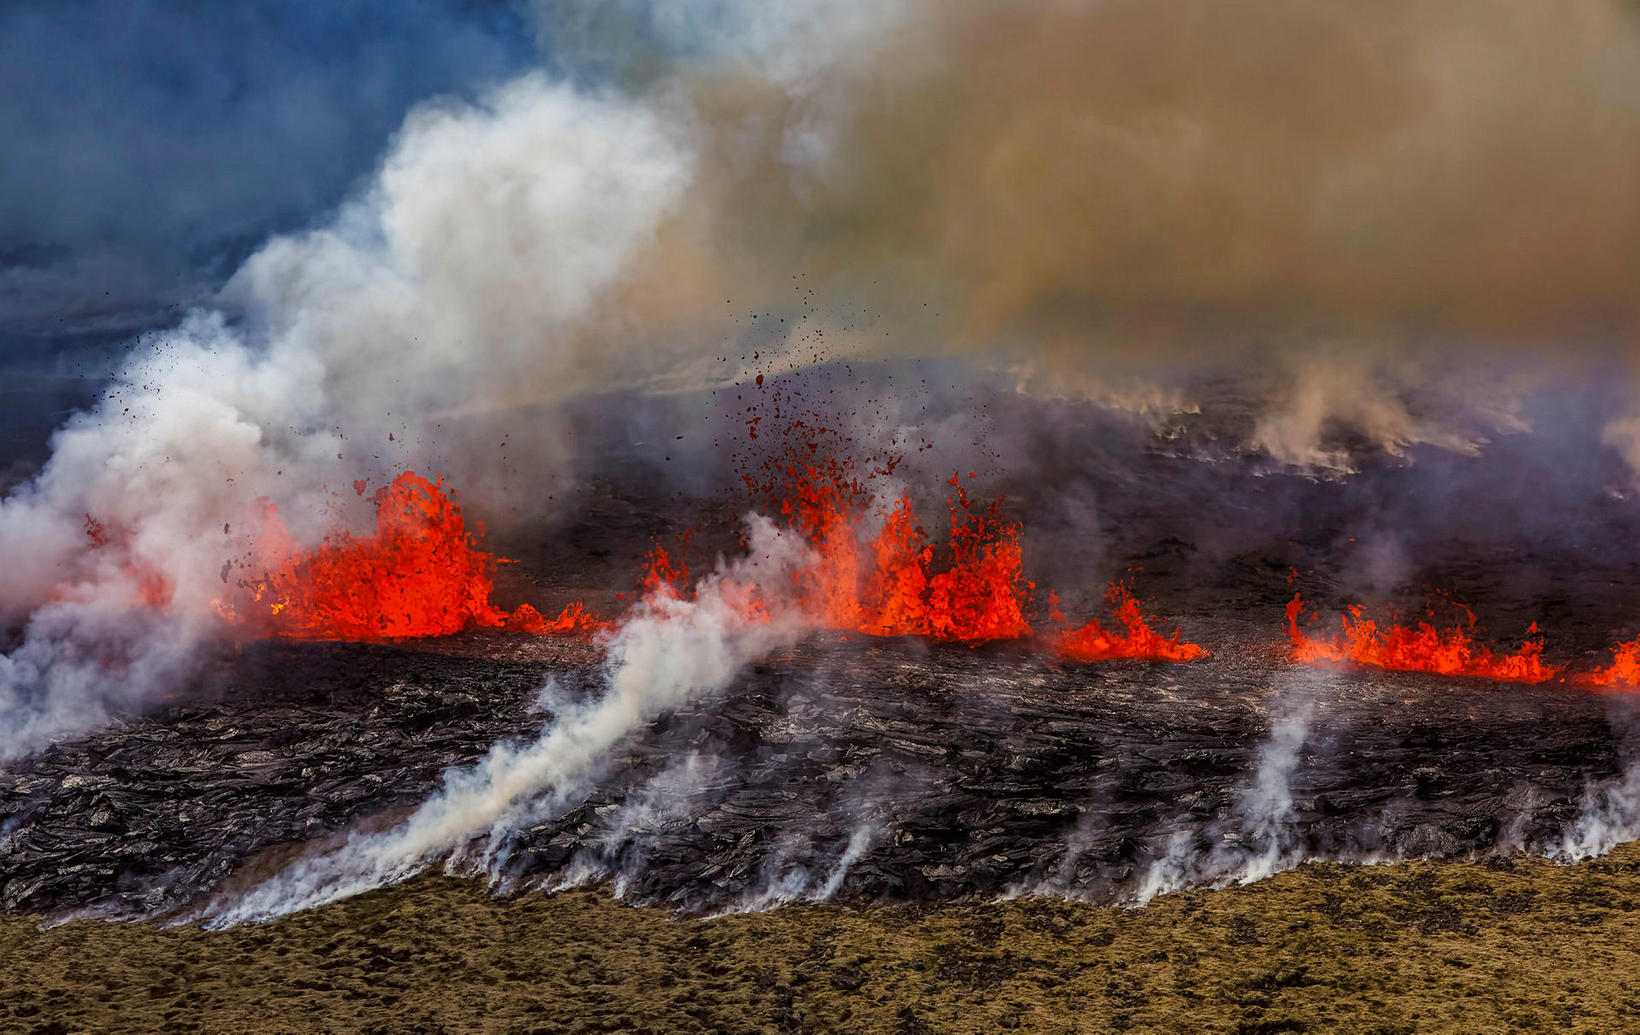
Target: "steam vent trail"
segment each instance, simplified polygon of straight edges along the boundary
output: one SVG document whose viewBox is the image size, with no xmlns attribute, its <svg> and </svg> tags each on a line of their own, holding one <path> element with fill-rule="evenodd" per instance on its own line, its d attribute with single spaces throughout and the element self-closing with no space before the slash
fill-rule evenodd
<svg viewBox="0 0 1640 1035">
<path fill-rule="evenodd" d="M 1640 1029 L 1640 335 L 1640 6 L 1625 0 L 1391 2 L 1150 0 L 364 0 L 348 5 L 12 0 L 0 16 L 0 460 L 0 1031 L 1392 1032 Z"/>
</svg>

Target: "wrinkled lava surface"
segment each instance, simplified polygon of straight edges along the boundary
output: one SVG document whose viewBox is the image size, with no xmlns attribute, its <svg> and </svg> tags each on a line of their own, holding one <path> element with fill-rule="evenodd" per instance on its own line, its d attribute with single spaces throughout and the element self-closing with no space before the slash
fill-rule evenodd
<svg viewBox="0 0 1640 1035">
<path fill-rule="evenodd" d="M 1550 842 L 1575 814 L 1585 786 L 1621 771 L 1633 698 L 1386 673 L 1331 673 L 1291 666 L 1249 648 L 1188 666 L 1130 664 L 1058 665 L 1020 650 L 819 637 L 746 670 L 725 693 L 703 698 L 637 729 L 602 763 L 584 799 L 509 836 L 505 871 L 529 884 L 581 871 L 614 880 L 635 898 L 706 910 L 743 904 L 791 875 L 807 873 L 810 891 L 836 873 L 841 897 L 942 900 L 1042 887 L 1099 898 L 1117 896 L 1166 854 L 1257 853 L 1270 848 L 1255 790 L 1270 779 L 1292 800 L 1279 825 L 1300 855 L 1340 858 L 1462 854 L 1502 843 Z M 573 694 L 594 693 L 597 662 L 585 647 L 493 635 L 402 647 L 275 642 L 251 645 L 220 661 L 211 692 L 0 768 L 0 904 L 7 910 L 156 916 L 191 904 L 235 874 L 359 824 L 386 824 L 436 789 L 446 768 L 473 762 L 498 740 L 532 739 L 549 718 L 538 698 L 549 671 Z M 1289 760 L 1272 750 L 1272 727 L 1307 713 Z M 856 859 L 839 867 L 853 839 Z"/>
</svg>

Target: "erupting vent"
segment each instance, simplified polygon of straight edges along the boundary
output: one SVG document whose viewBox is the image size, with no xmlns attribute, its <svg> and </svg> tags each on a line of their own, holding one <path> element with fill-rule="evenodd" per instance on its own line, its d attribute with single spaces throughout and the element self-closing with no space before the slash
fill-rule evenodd
<svg viewBox="0 0 1640 1035">
<path fill-rule="evenodd" d="M 500 627 L 509 617 L 490 603 L 495 562 L 493 556 L 476 548 L 476 537 L 467 530 L 460 507 L 443 491 L 442 485 L 407 471 L 376 493 L 377 518 L 374 534 L 360 538 L 337 531 L 315 550 L 303 551 L 297 546 L 273 504 L 264 502 L 253 569 L 263 572 L 242 581 L 239 594 L 219 607 L 226 619 L 256 633 L 307 639 L 368 640 L 444 635 L 473 627 Z"/>
<path fill-rule="evenodd" d="M 767 621 L 776 600 L 795 601 L 802 620 L 814 628 L 881 637 L 914 636 L 950 642 L 1026 641 L 1073 663 L 1117 659 L 1188 662 L 1209 656 L 1204 646 L 1156 631 L 1127 586 L 1114 583 L 1106 592 L 1115 620 L 1111 628 L 1094 619 L 1072 629 L 1051 590 L 1044 609 L 1035 605 L 1036 584 L 1023 577 L 1020 524 L 1000 516 L 1000 500 L 980 508 L 956 474 L 948 480 L 949 536 L 938 542 L 922 526 L 908 494 L 883 511 L 844 463 L 783 464 L 773 482 L 747 482 L 755 493 L 777 492 L 774 508 L 810 548 L 809 561 L 790 575 L 790 585 L 738 587 L 738 598 L 748 621 Z M 496 557 L 484 551 L 442 483 L 406 471 L 374 495 L 378 516 L 373 534 L 359 537 L 336 531 L 319 547 L 305 552 L 296 545 L 273 504 L 262 504 L 253 576 L 240 580 L 238 593 L 217 605 L 223 619 L 255 635 L 320 640 L 374 641 L 444 635 L 475 628 L 499 628 L 535 635 L 593 635 L 615 625 L 575 600 L 550 620 L 528 603 L 509 613 L 491 603 Z M 1510 654 L 1476 641 L 1474 613 L 1448 628 L 1374 620 L 1358 605 L 1349 606 L 1330 635 L 1300 627 L 1306 603 L 1296 594 L 1286 607 L 1286 629 L 1294 662 L 1312 665 L 1347 665 L 1534 684 L 1556 679 L 1591 688 L 1640 685 L 1640 640 L 1618 644 L 1610 666 L 1572 675 L 1542 659 L 1543 637 L 1534 622 L 1523 645 Z M 658 543 L 651 549 L 642 592 L 684 598 L 693 592 L 688 566 Z M 98 542 L 108 533 L 88 519 L 88 533 Z M 1047 624 L 1033 624 L 1031 614 L 1045 609 Z"/>
<path fill-rule="evenodd" d="M 1413 627 L 1393 623 L 1383 627 L 1364 615 L 1362 607 L 1352 605 L 1340 619 L 1343 633 L 1324 638 L 1309 635 L 1298 627 L 1303 601 L 1297 593 L 1286 607 L 1287 628 L 1295 660 L 1307 664 L 1352 664 L 1392 670 L 1475 677 L 1532 684 L 1544 682 L 1559 675 L 1565 666 L 1550 666 L 1541 661 L 1542 637 L 1535 622 L 1528 629 L 1529 638 L 1514 654 L 1502 654 L 1476 642 L 1466 630 L 1458 625 L 1443 631 L 1424 621 Z M 1476 616 L 1465 609 L 1468 625 L 1473 628 Z"/>
<path fill-rule="evenodd" d="M 950 536 L 937 544 L 919 523 L 909 496 L 901 496 L 872 535 L 865 531 L 873 512 L 860 485 L 834 477 L 836 469 L 791 469 L 801 487 L 782 500 L 778 510 L 811 547 L 810 562 L 792 574 L 790 586 L 741 587 L 747 618 L 767 619 L 771 593 L 796 601 L 803 620 L 817 628 L 875 636 L 912 636 L 971 644 L 1001 640 L 1031 640 L 1073 662 L 1123 658 L 1185 662 L 1207 656 L 1206 648 L 1155 632 L 1126 587 L 1109 589 L 1118 627 L 1111 631 L 1094 619 L 1079 628 L 1039 633 L 1027 618 L 1036 586 L 1023 577 L 1019 525 L 999 517 L 999 503 L 977 508 L 955 474 L 950 480 Z M 240 581 L 238 594 L 217 604 L 223 619 L 256 635 L 321 640 L 373 641 L 452 634 L 474 628 L 499 628 L 539 635 L 587 635 L 612 626 L 576 600 L 550 620 L 528 603 L 509 613 L 491 604 L 496 558 L 482 549 L 444 485 L 407 471 L 376 493 L 377 519 L 374 534 L 358 537 L 337 531 L 310 552 L 299 549 L 272 503 L 262 505 L 253 575 Z M 644 592 L 688 595 L 689 570 L 657 543 L 651 551 Z M 1057 626 L 1067 622 L 1051 592 L 1047 612 Z"/>
<path fill-rule="evenodd" d="M 1058 651 L 1065 658 L 1078 661 L 1092 661 L 1117 658 L 1148 659 L 1187 663 L 1208 656 L 1207 649 L 1195 643 L 1182 641 L 1178 630 L 1169 638 L 1154 631 L 1127 587 L 1114 583 L 1106 593 L 1122 630 L 1118 632 L 1108 630 L 1092 619 L 1082 627 L 1057 634 L 1053 641 Z M 1051 597 L 1053 618 L 1063 623 L 1064 617 L 1057 607 L 1056 598 Z"/>
</svg>

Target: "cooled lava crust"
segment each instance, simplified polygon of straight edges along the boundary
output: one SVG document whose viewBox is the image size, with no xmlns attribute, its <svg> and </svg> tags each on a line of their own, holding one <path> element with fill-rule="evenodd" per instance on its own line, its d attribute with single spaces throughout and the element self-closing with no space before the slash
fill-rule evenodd
<svg viewBox="0 0 1640 1035">
<path fill-rule="evenodd" d="M 835 888 L 841 899 L 948 900 L 1033 889 L 1118 900 L 1163 856 L 1266 852 L 1246 805 L 1271 742 L 1271 722 L 1309 703 L 1307 735 L 1285 772 L 1290 784 L 1289 849 L 1311 857 L 1447 856 L 1554 838 L 1572 817 L 1587 783 L 1617 775 L 1631 697 L 1377 672 L 1325 673 L 1229 651 L 1194 665 L 1060 665 L 1016 649 L 819 637 L 743 673 L 729 690 L 649 722 L 606 758 L 589 795 L 508 835 L 505 872 L 525 885 L 595 871 L 633 897 L 701 911 L 743 905 L 793 873 L 810 873 L 812 887 L 836 870 L 853 837 L 862 848 Z M 446 768 L 472 762 L 499 740 L 532 738 L 548 718 L 536 704 L 545 676 L 552 671 L 572 695 L 594 693 L 596 658 L 587 648 L 493 634 L 402 647 L 266 642 L 221 660 L 210 703 L 188 703 L 107 729 L 0 769 L 0 899 L 6 911 L 141 916 L 173 915 L 218 888 L 257 879 L 310 846 L 355 827 L 388 824 L 436 788 Z"/>
</svg>

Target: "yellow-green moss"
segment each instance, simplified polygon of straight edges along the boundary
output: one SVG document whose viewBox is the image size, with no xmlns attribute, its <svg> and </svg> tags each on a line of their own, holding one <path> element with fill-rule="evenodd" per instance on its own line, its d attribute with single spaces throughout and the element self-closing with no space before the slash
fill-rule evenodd
<svg viewBox="0 0 1640 1035">
<path fill-rule="evenodd" d="M 1314 864 L 1255 885 L 1167 896 L 1140 910 L 1108 909 L 1045 899 L 967 906 L 855 908 L 804 906 L 706 921 L 624 905 L 597 891 L 495 898 L 473 883 L 430 877 L 272 924 L 221 932 L 85 921 L 40 932 L 28 918 L 0 919 L 0 1026 L 7 1029 L 406 1030 L 514 1031 L 993 1030 L 1386 1031 L 1640 1028 L 1640 847 L 1630 846 L 1599 862 L 1563 868 L 1539 860 L 1356 867 Z"/>
</svg>

